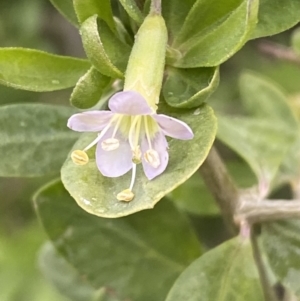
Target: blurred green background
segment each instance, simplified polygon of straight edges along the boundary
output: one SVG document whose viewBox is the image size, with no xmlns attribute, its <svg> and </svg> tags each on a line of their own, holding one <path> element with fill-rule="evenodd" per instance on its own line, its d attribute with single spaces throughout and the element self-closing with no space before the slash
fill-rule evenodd
<svg viewBox="0 0 300 301">
<path fill-rule="evenodd" d="M 46 178 L 32 179 L 14 179 L 0 178 L 0 301 L 58 301 L 67 299 L 59 295 L 46 281 L 40 273 L 38 267 L 38 253 L 41 246 L 46 240 L 46 236 L 35 215 L 31 199 L 36 189 L 49 180 L 59 175 L 55 175 Z M 34 48 L 54 53 L 82 57 L 84 56 L 79 35 L 76 29 L 61 17 L 48 0 L 16 0 L 12 1 L 0 0 L 0 47 L 21 47 Z M 248 69 L 257 71 L 274 80 L 286 90 L 290 96 L 291 100 L 300 99 L 300 66 L 292 63 L 276 59 L 271 55 L 263 53 L 259 48 L 266 39 L 251 41 L 231 59 L 221 66 L 221 81 L 218 90 L 211 96 L 210 103 L 216 110 L 232 114 L 244 112 L 240 102 L 237 81 L 242 70 Z M 71 90 L 48 93 L 38 93 L 22 91 L 0 86 L 0 104 L 31 102 L 43 102 L 69 105 L 68 98 Z M 222 229 L 221 219 L 213 209 L 214 215 L 199 217 L 191 216 L 201 238 L 205 241 L 207 246 L 212 246 L 225 239 L 226 235 Z M 289 47 L 292 30 L 273 37 L 269 40 Z M 236 161 L 242 160 L 218 142 L 218 147 L 225 160 Z"/>
</svg>

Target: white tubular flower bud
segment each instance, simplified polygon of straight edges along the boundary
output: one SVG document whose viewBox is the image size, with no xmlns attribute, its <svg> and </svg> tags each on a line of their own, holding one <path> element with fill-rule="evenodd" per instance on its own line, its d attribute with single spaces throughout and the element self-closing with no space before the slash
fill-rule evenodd
<svg viewBox="0 0 300 301">
<path fill-rule="evenodd" d="M 135 40 L 127 66 L 125 77 L 124 91 L 135 91 L 140 93 L 147 101 L 150 106 L 156 111 L 162 84 L 164 71 L 166 50 L 168 37 L 165 22 L 159 11 L 152 11 L 146 18 L 136 34 Z"/>
<path fill-rule="evenodd" d="M 158 152 L 152 149 L 151 149 L 147 151 L 146 152 L 144 155 L 145 161 L 153 167 L 156 168 L 158 168 L 160 164 L 160 160 Z"/>
<path fill-rule="evenodd" d="M 119 146 L 120 144 L 118 139 L 113 138 L 109 138 L 107 139 L 103 141 L 102 140 L 101 146 L 103 150 L 107 151 L 111 151 L 116 149 L 120 147 Z"/>
</svg>

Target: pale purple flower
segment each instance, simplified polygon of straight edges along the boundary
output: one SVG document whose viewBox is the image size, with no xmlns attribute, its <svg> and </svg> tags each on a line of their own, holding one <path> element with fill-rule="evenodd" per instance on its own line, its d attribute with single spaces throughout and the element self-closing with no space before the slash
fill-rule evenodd
<svg viewBox="0 0 300 301">
<path fill-rule="evenodd" d="M 68 122 L 68 127 L 74 131 L 83 132 L 95 132 L 99 133 L 97 138 L 83 150 L 84 152 L 96 144 L 96 159 L 97 167 L 104 176 L 111 177 L 118 177 L 123 175 L 133 168 L 133 180 L 131 186 L 133 186 L 136 164 L 142 162 L 144 172 L 147 178 L 151 180 L 159 175 L 166 169 L 168 162 L 168 145 L 165 135 L 176 139 L 187 140 L 193 138 L 193 132 L 187 124 L 177 119 L 161 114 L 157 114 L 148 104 L 144 97 L 137 92 L 131 91 L 125 91 L 114 94 L 110 99 L 108 104 L 110 111 L 90 111 L 72 115 Z"/>
</svg>

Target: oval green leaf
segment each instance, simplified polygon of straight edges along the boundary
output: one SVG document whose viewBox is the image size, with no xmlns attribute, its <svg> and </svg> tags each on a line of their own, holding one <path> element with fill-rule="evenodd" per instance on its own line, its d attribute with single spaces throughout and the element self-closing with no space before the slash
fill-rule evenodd
<svg viewBox="0 0 300 301">
<path fill-rule="evenodd" d="M 247 41 L 257 22 L 258 0 L 228 0 L 221 3 L 217 0 L 198 0 L 188 15 L 180 33 L 172 45 L 174 57 L 169 59 L 170 64 L 176 67 L 183 68 L 205 67 L 218 66 L 239 50 Z"/>
<path fill-rule="evenodd" d="M 237 152 L 250 166 L 255 173 L 259 182 L 269 186 L 277 172 L 279 167 L 284 160 L 287 153 L 297 138 L 298 124 L 287 102 L 287 98 L 278 86 L 265 78 L 253 72 L 245 72 L 240 79 L 240 87 L 242 99 L 244 106 L 251 116 L 247 117 L 231 117 L 219 116 L 218 138 L 227 145 Z"/>
<path fill-rule="evenodd" d="M 70 101 L 72 105 L 80 109 L 85 109 L 90 108 L 97 104 L 101 97 L 104 91 L 108 86 L 110 82 L 110 78 L 104 75 L 99 72 L 94 67 L 90 67 L 92 68 L 84 75 L 80 78 L 75 87 L 71 95 Z"/>
<path fill-rule="evenodd" d="M 71 23 L 75 26 L 78 27 L 78 24 L 76 15 L 73 5 L 72 0 L 50 0 L 50 1 L 55 8 Z"/>
<path fill-rule="evenodd" d="M 123 78 L 127 63 L 130 53 L 130 47 L 118 39 L 115 35 L 110 29 L 105 22 L 101 20 L 97 21 L 97 15 L 88 18 L 82 25 L 80 30 L 82 38 L 83 45 L 88 58 L 98 71 L 103 74 L 110 77 L 117 78 Z"/>
<path fill-rule="evenodd" d="M 259 276 L 253 257 L 251 245 L 249 240 L 238 237 L 224 243 L 216 248 L 206 253 L 190 265 L 180 276 L 175 283 L 168 295 L 166 301 L 243 301 L 265 301 L 260 283 Z"/>
<path fill-rule="evenodd" d="M 200 105 L 214 92 L 217 87 L 219 83 L 219 71 L 217 66 L 212 68 L 196 68 L 188 69 L 168 68 L 167 73 L 166 79 L 163 88 L 163 94 L 166 101 L 170 106 L 181 108 L 191 108 L 196 107 Z"/>
<path fill-rule="evenodd" d="M 66 107 L 41 104 L 19 104 L 17 105 L 8 105 L 0 107 L 0 151 L 2 158 L 0 162 L 0 176 L 5 177 L 30 177 L 58 173 L 70 149 L 78 137 L 77 133 L 70 132 L 66 125 L 68 119 L 76 110 Z"/>
<path fill-rule="evenodd" d="M 96 290 L 92 285 L 85 280 L 71 264 L 67 262 L 65 258 L 56 250 L 52 243 L 48 242 L 42 246 L 40 251 L 39 258 L 39 267 L 42 273 L 46 280 L 50 283 L 64 296 L 68 298 L 73 301 L 102 301 L 103 299 L 97 298 L 99 294 L 105 294 L 105 289 Z"/>
<path fill-rule="evenodd" d="M 83 166 L 75 165 L 69 157 L 63 167 L 61 173 L 63 182 L 66 188 L 80 206 L 85 210 L 92 214 L 100 216 L 114 218 L 131 214 L 141 210 L 153 208 L 160 199 L 179 185 L 186 181 L 200 166 L 206 157 L 215 137 L 216 129 L 216 120 L 211 108 L 205 105 L 197 109 L 195 116 L 193 110 L 179 112 L 165 111 L 169 115 L 176 117 L 187 123 L 193 129 L 195 136 L 192 140 L 186 141 L 182 141 L 173 139 L 169 143 L 169 163 L 165 172 L 154 180 L 149 181 L 144 174 L 140 165 L 137 166 L 137 175 L 133 190 L 135 195 L 134 199 L 130 202 L 121 202 L 116 199 L 116 195 L 128 187 L 131 179 L 131 171 L 122 177 L 114 178 L 103 177 L 97 168 L 95 161 L 95 153 L 94 148 L 89 152 L 90 162 Z M 78 140 L 73 149 L 82 149 L 95 139 L 95 134 L 85 134 Z"/>
<path fill-rule="evenodd" d="M 300 237 L 299 239 L 300 224 L 300 220 L 290 220 L 288 221 L 284 221 L 273 223 L 267 223 L 262 226 L 262 244 L 271 267 L 278 280 L 282 282 L 282 283 L 299 297 L 300 297 L 300 262 L 299 258 L 300 246 Z"/>
<path fill-rule="evenodd" d="M 113 30 L 115 29 L 115 26 L 113 18 L 111 5 L 110 0 L 73 0 L 73 4 L 80 24 L 82 24 L 85 20 L 94 15 L 98 15 L 98 17 L 106 22 L 109 27 Z"/>
<path fill-rule="evenodd" d="M 279 167 L 292 144 L 295 140 L 295 134 L 281 124 L 279 123 L 272 123 L 268 120 L 261 120 L 253 118 L 233 117 L 218 116 L 218 132 L 217 137 L 225 144 L 235 151 L 247 162 L 254 172 L 259 182 L 265 187 L 269 187 L 277 172 Z"/>
<path fill-rule="evenodd" d="M 163 0 L 162 3 L 162 14 L 165 20 L 168 29 L 169 37 L 169 41 L 171 45 L 173 43 L 172 42 L 178 35 L 184 23 L 189 12 L 193 6 L 196 1 L 197 0 L 184 0 L 186 1 L 178 0 Z"/>
<path fill-rule="evenodd" d="M 271 122 L 281 123 L 284 126 L 288 127 L 292 131 L 298 128 L 298 123 L 294 114 L 291 109 L 290 105 L 288 103 L 287 97 L 282 89 L 277 84 L 255 72 L 246 71 L 242 74 L 239 80 L 240 91 L 244 107 L 253 117 L 260 119 L 267 119 Z"/>
<path fill-rule="evenodd" d="M 296 0 L 260 0 L 258 18 L 258 23 L 252 35 L 252 38 L 256 38 L 273 35 L 277 34 L 290 28 L 297 24 L 300 20 L 300 1 Z"/>
<path fill-rule="evenodd" d="M 174 281 L 185 268 L 190 263 L 201 254 L 201 248 L 195 234 L 186 218 L 167 200 L 162 201 L 154 210 L 146 211 L 120 219 L 104 219 L 90 215 L 79 208 L 60 182 L 53 182 L 40 190 L 35 197 L 35 206 L 45 229 L 56 247 L 60 252 L 77 270 L 90 283 L 96 288 L 103 287 L 111 288 L 121 300 L 128 299 L 138 301 L 163 301 Z"/>
<path fill-rule="evenodd" d="M 124 9 L 133 20 L 138 24 L 142 24 L 144 18 L 143 14 L 137 5 L 136 1 L 132 0 L 119 0 Z"/>
<path fill-rule="evenodd" d="M 76 83 L 81 76 L 85 74 L 90 67 L 90 63 L 85 60 L 64 56 L 55 55 L 37 50 L 20 48 L 0 48 L 0 84 L 6 85 L 14 88 L 38 92 L 59 90 L 68 88 L 76 85 Z"/>
</svg>

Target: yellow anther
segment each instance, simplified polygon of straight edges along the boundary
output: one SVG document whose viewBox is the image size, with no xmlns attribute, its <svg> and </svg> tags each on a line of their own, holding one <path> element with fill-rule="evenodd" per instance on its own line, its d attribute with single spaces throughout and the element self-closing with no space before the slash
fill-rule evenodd
<svg viewBox="0 0 300 301">
<path fill-rule="evenodd" d="M 77 165 L 84 165 L 88 163 L 89 162 L 89 158 L 86 152 L 81 150 L 74 150 L 71 155 L 71 158 L 74 164 L 75 163 Z"/>
<path fill-rule="evenodd" d="M 144 155 L 145 161 L 153 167 L 156 168 L 158 168 L 160 164 L 160 160 L 158 152 L 152 149 L 148 149 Z"/>
<path fill-rule="evenodd" d="M 120 201 L 131 202 L 134 197 L 135 196 L 133 192 L 129 189 L 126 189 L 121 192 L 117 194 L 117 199 Z"/>
<path fill-rule="evenodd" d="M 114 138 L 109 138 L 105 140 L 101 143 L 101 145 L 102 149 L 106 151 L 111 151 L 116 149 L 120 147 L 119 146 L 120 144 L 118 139 Z"/>
</svg>

